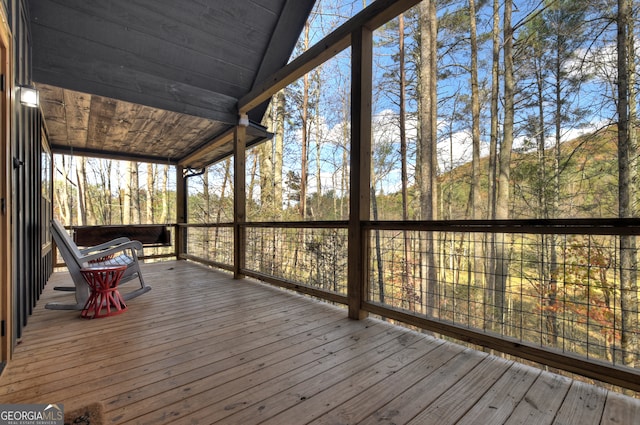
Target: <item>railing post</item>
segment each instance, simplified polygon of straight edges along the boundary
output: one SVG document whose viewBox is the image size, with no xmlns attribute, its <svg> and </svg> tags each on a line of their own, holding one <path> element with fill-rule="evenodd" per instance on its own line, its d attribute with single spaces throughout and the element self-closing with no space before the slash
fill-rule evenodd
<svg viewBox="0 0 640 425">
<path fill-rule="evenodd" d="M 235 127 L 234 136 L 234 279 L 240 279 L 245 276 L 240 272 L 244 268 L 245 244 L 245 230 L 243 226 L 246 220 L 246 191 L 245 187 L 246 181 L 246 176 L 245 172 L 246 164 L 246 128 L 248 124 L 248 119 L 246 115 L 242 115 L 239 120 L 239 124 Z"/>
<path fill-rule="evenodd" d="M 184 174 L 184 170 L 182 166 L 178 165 L 176 167 L 176 218 L 178 225 L 176 226 L 175 247 L 175 253 L 177 260 L 181 259 L 182 255 L 186 253 L 187 241 L 187 228 L 181 226 L 178 224 L 187 222 L 187 198 L 186 194 L 187 190 L 186 185 L 186 180 Z"/>
<path fill-rule="evenodd" d="M 372 93 L 372 30 L 362 27 L 352 33 L 351 112 L 350 204 L 348 236 L 348 301 L 349 317 L 353 319 L 360 319 L 366 317 L 366 312 L 361 309 L 362 303 L 366 298 L 368 290 L 369 252 L 369 241 L 368 232 L 363 229 L 362 223 L 370 218 L 371 123 Z"/>
</svg>

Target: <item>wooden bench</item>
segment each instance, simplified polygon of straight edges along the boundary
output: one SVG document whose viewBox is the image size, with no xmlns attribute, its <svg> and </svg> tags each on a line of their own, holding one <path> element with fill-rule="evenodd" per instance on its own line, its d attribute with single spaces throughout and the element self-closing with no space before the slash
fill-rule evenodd
<svg viewBox="0 0 640 425">
<path fill-rule="evenodd" d="M 166 225 L 117 225 L 95 226 L 82 226 L 74 227 L 74 241 L 79 246 L 92 246 L 121 237 L 124 237 L 141 242 L 145 246 L 151 247 L 158 246 L 171 246 L 171 233 Z"/>
</svg>

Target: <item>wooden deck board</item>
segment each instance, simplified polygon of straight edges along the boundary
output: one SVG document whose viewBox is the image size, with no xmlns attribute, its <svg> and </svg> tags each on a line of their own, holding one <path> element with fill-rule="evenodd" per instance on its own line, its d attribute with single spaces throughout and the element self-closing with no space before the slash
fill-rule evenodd
<svg viewBox="0 0 640 425">
<path fill-rule="evenodd" d="M 299 391 L 294 389 L 291 407 L 279 414 L 271 417 L 262 423 L 266 425 L 275 425 L 287 423 L 295 423 L 297 418 L 304 417 L 308 420 L 312 420 L 335 408 L 343 400 L 347 400 L 358 395 L 370 387 L 397 373 L 406 367 L 418 368 L 425 367 L 430 360 L 430 353 L 440 345 L 439 341 L 424 339 L 420 339 L 403 350 L 374 363 L 347 377 L 341 374 L 337 383 L 331 382 L 327 383 L 318 378 L 301 383 Z M 277 401 L 277 405 L 286 406 L 290 404 Z M 360 367 L 366 362 L 359 362 Z M 339 394 L 339 399 L 334 395 Z"/>
<path fill-rule="evenodd" d="M 566 395 L 571 383 L 570 379 L 559 375 L 546 372 L 542 372 L 521 400 L 510 417 L 505 423 L 505 425 L 548 425 L 552 423 L 555 416 Z M 549 393 L 553 394 L 553 397 L 549 397 Z"/>
<path fill-rule="evenodd" d="M 430 405 L 435 400 L 485 359 L 486 354 L 467 349 L 461 352 L 431 374 L 422 379 L 414 385 L 407 388 L 401 387 L 397 390 L 401 393 L 388 403 L 373 411 L 359 423 L 368 425 L 379 424 L 402 424 L 407 423 Z"/>
<path fill-rule="evenodd" d="M 442 344 L 435 348 L 434 352 L 422 357 L 415 362 L 410 364 L 373 385 L 366 388 L 350 399 L 310 423 L 316 425 L 322 425 L 348 423 L 361 423 L 373 411 L 379 411 L 381 407 L 394 400 L 405 388 L 413 385 L 435 372 L 455 356 L 464 350 L 462 347 L 451 344 Z M 328 391 L 328 396 L 333 397 L 332 393 Z"/>
<path fill-rule="evenodd" d="M 565 425 L 575 423 L 586 425 L 600 424 L 606 399 L 606 390 L 590 385 L 574 380 L 559 410 L 553 423 L 555 425 Z"/>
<path fill-rule="evenodd" d="M 460 425 L 471 425 L 479 423 L 504 423 L 512 414 L 516 406 L 530 387 L 540 373 L 540 371 L 515 363 L 514 363 L 506 372 L 462 418 L 456 423 Z"/>
<path fill-rule="evenodd" d="M 120 409 L 123 418 L 135 415 L 146 415 L 147 417 L 137 419 L 143 423 L 160 423 L 161 418 L 168 415 L 173 419 L 179 416 L 192 413 L 194 409 L 184 409 L 180 407 L 185 395 L 189 395 L 191 402 L 198 401 L 205 407 L 214 400 L 223 400 L 227 397 L 253 388 L 263 380 L 279 377 L 292 368 L 297 370 L 318 357 L 325 356 L 336 346 L 349 344 L 341 327 L 332 324 L 317 328 L 316 332 L 304 330 L 303 335 L 309 337 L 309 341 L 302 341 L 298 344 L 294 341 L 284 341 L 292 347 L 283 353 L 279 352 L 270 359 L 265 351 L 259 347 L 256 354 L 245 351 L 242 356 L 229 357 L 229 362 L 220 362 L 207 370 L 205 375 L 200 374 L 200 378 L 181 375 L 173 375 L 168 379 L 148 387 L 136 388 L 136 393 L 124 393 L 106 401 L 110 408 Z M 153 402 L 163 404 L 161 411 L 157 412 L 157 407 L 145 410 L 139 401 L 155 394 Z M 374 337 L 384 329 L 373 329 L 363 336 Z M 331 345 L 328 351 L 323 348 L 327 341 L 336 339 L 339 343 Z M 297 350 L 307 350 L 295 356 Z M 132 408 L 131 404 L 137 404 Z"/>
<path fill-rule="evenodd" d="M 482 424 L 635 424 L 640 414 L 639 400 L 466 348 L 372 318 L 360 321 L 348 320 L 346 310 L 251 281 L 232 279 L 229 275 L 186 262 L 169 262 L 143 265 L 144 278 L 153 287 L 152 291 L 128 302 L 129 309 L 122 315 L 94 320 L 82 320 L 77 311 L 45 310 L 45 302 L 71 300 L 74 294 L 51 290 L 69 280 L 66 272 L 53 275 L 28 324 L 13 359 L 0 378 L 0 403 L 63 403 L 67 410 L 98 400 L 104 404 L 109 424 L 308 424 L 316 425 L 437 423 Z"/>
<path fill-rule="evenodd" d="M 317 360 L 313 365 L 288 372 L 269 381 L 263 381 L 260 385 L 238 394 L 233 399 L 232 404 L 225 403 L 226 410 L 232 410 L 227 406 L 234 406 L 233 414 L 229 416 L 215 412 L 213 418 L 223 423 L 243 424 L 258 423 L 278 414 L 291 407 L 303 402 L 317 392 L 335 385 L 345 378 L 383 361 L 388 357 L 399 352 L 404 348 L 417 340 L 419 336 L 412 333 L 392 332 L 390 338 L 378 339 L 382 344 L 375 343 L 367 348 L 367 344 L 360 343 L 347 350 L 341 350 L 325 359 Z"/>
<path fill-rule="evenodd" d="M 490 388 L 495 384 L 511 365 L 508 361 L 492 356 L 488 356 L 473 369 L 409 422 L 409 424 L 436 424 L 443 425 L 456 423 L 471 407 L 475 405 Z"/>
<path fill-rule="evenodd" d="M 610 392 L 608 395 L 601 423 L 604 425 L 625 424 L 634 423 L 640 423 L 640 404 L 638 403 L 630 405 L 627 398 L 619 394 Z"/>
</svg>

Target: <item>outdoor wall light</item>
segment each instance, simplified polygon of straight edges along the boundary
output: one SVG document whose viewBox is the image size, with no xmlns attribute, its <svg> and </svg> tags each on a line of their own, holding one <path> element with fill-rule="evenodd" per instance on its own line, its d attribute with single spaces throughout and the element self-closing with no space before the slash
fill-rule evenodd
<svg viewBox="0 0 640 425">
<path fill-rule="evenodd" d="M 19 96 L 21 104 L 25 106 L 30 107 L 37 108 L 39 105 L 39 91 L 33 86 L 26 85 L 24 86 L 19 86 Z"/>
</svg>

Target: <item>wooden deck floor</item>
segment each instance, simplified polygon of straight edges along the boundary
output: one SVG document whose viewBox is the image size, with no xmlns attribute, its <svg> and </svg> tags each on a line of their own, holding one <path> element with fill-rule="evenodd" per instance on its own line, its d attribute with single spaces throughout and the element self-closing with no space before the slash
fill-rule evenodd
<svg viewBox="0 0 640 425">
<path fill-rule="evenodd" d="M 54 274 L 15 352 L 14 358 L 0 379 L 0 403 L 63 403 L 66 411 L 96 401 L 103 401 L 109 424 L 408 424 L 640 424 L 640 401 L 463 347 L 373 319 L 353 321 L 346 318 L 347 311 L 247 280 L 233 281 L 228 275 L 185 262 L 163 262 L 143 266 L 144 279 L 153 286 L 152 291 L 129 302 L 129 310 L 122 315 L 94 320 L 80 319 L 79 312 L 45 310 L 45 301 L 72 299 L 72 294 L 52 291 L 53 285 L 68 280 L 67 273 Z"/>
</svg>

